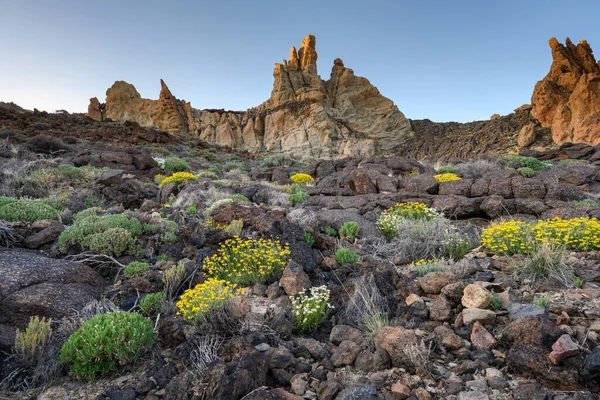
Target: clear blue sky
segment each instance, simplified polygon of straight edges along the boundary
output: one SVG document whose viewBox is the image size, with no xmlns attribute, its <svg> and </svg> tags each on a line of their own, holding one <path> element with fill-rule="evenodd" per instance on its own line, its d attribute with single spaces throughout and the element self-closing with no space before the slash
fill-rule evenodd
<svg viewBox="0 0 600 400">
<path fill-rule="evenodd" d="M 506 114 L 529 100 L 535 83 L 547 73 L 551 62 L 548 39 L 554 35 L 562 44 L 567 35 L 575 42 L 585 38 L 600 53 L 600 1 L 511 0 L 369 1 L 250 1 L 60 0 L 2 0 L 0 11 L 0 101 L 13 101 L 28 109 L 85 111 L 90 97 L 104 98 L 105 91 L 116 80 L 125 80 L 135 85 L 143 97 L 158 98 L 161 77 L 177 97 L 191 102 L 194 107 L 242 110 L 258 105 L 271 95 L 273 63 L 288 57 L 290 46 L 298 46 L 306 33 L 317 35 L 318 73 L 327 80 L 334 60 L 339 57 L 358 75 L 366 77 L 386 96 L 392 99 L 409 118 L 439 121 L 468 121 L 489 118 L 493 113 Z"/>
</svg>

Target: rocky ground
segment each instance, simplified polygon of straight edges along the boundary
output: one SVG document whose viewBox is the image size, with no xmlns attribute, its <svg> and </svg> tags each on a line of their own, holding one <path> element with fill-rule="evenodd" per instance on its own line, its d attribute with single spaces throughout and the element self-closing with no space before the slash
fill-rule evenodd
<svg viewBox="0 0 600 400">
<path fill-rule="evenodd" d="M 22 399 L 398 399 L 593 399 L 600 388 L 600 257 L 596 251 L 568 251 L 561 262 L 567 273 L 540 279 L 513 273 L 527 255 L 500 256 L 480 245 L 479 236 L 490 221 L 588 217 L 600 217 L 600 149 L 584 144 L 523 151 L 523 155 L 549 161 L 544 170 L 527 172 L 516 161 L 500 163 L 495 160 L 452 160 L 460 180 L 439 183 L 434 177 L 443 165 L 397 156 L 325 160 L 303 163 L 278 154 L 263 158 L 209 145 L 192 138 L 179 138 L 132 123 L 97 122 L 78 115 L 21 112 L 18 108 L 0 106 L 0 196 L 39 200 L 57 212 L 49 217 L 0 222 L 0 398 Z M 175 304 L 186 291 L 207 280 L 206 262 L 221 245 L 236 235 L 246 239 L 271 238 L 289 245 L 290 257 L 282 273 L 247 288 L 201 324 L 188 323 L 178 314 Z M 76 379 L 57 355 L 67 338 L 91 317 L 119 310 L 142 314 L 151 321 L 157 341 L 131 362 L 118 364 L 116 370 L 91 381 Z M 61 246 L 61 233 L 77 224 L 83 210 L 101 215 L 121 215 L 145 227 L 134 238 L 136 251 L 116 256 L 92 250 L 106 247 Z M 387 239 L 376 226 L 383 211 L 401 202 L 419 202 L 446 215 L 439 231 L 418 239 Z M 330 312 L 319 326 L 301 333 L 294 319 L 292 299 L 303 290 L 323 285 L 329 290 Z M 52 318 L 52 335 L 33 358 L 22 357 L 15 347 L 17 329 L 22 333 L 32 316 Z M 158 185 L 155 176 L 164 173 L 161 162 L 170 156 L 186 160 L 186 169 L 199 178 Z M 451 257 L 440 250 L 447 242 L 425 247 L 450 230 L 464 246 Z M 300 202 L 291 197 L 293 172 L 309 173 L 315 180 L 302 186 L 306 196 Z M 143 298 L 162 291 L 166 296 L 156 308 L 141 310 Z M 128 275 L 123 268 L 133 261 L 147 261 L 149 269 Z M 349 248 L 360 257 L 349 263 L 335 257 L 339 248 Z M 338 234 L 349 220 L 359 223 L 357 235 Z M 435 258 L 429 271 L 414 264 L 425 258 Z M 165 279 L 179 268 L 180 274 L 176 285 Z M 365 324 L 365 315 L 378 322 L 376 328 Z"/>
</svg>

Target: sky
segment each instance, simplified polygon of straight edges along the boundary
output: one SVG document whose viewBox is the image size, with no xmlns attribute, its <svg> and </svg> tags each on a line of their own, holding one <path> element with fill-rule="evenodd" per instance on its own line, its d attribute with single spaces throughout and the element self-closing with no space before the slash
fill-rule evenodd
<svg viewBox="0 0 600 400">
<path fill-rule="evenodd" d="M 307 32 L 317 37 L 318 71 L 322 78 L 328 79 L 334 59 L 339 57 L 357 75 L 366 77 L 409 118 L 464 122 L 487 119 L 495 113 L 504 115 L 530 100 L 535 83 L 546 75 L 552 62 L 548 41 L 554 35 L 562 44 L 567 36 L 575 43 L 584 38 L 600 50 L 600 1 L 506 0 L 339 1 L 333 0 L 290 2 L 285 1 L 119 0 L 86 1 L 76 0 L 0 0 L 0 101 L 12 101 L 25 108 L 51 111 L 62 109 L 72 112 L 85 112 L 91 96 L 104 100 L 106 90 L 117 80 L 124 80 L 134 85 L 143 97 L 157 99 L 162 78 L 177 98 L 190 101 L 195 108 L 243 110 L 259 105 L 269 97 L 273 81 L 273 64 L 289 57 L 290 46 L 298 47 Z"/>
</svg>

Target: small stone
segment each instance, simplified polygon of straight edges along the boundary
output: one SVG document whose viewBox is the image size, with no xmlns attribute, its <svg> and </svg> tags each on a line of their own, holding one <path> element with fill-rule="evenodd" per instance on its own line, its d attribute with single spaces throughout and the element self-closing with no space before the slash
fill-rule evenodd
<svg viewBox="0 0 600 400">
<path fill-rule="evenodd" d="M 398 399 L 402 400 L 406 399 L 411 396 L 411 391 L 409 387 L 401 382 L 395 382 L 391 387 L 391 391 L 393 395 L 395 395 Z"/>
<path fill-rule="evenodd" d="M 502 372 L 495 368 L 486 368 L 486 378 L 489 386 L 493 388 L 493 389 L 502 390 L 506 387 L 506 380 L 503 375 Z"/>
<path fill-rule="evenodd" d="M 270 349 L 272 347 L 267 343 L 261 343 L 257 345 L 256 344 L 255 348 L 257 351 L 264 352 Z"/>
<path fill-rule="evenodd" d="M 300 396 L 304 395 L 304 394 L 308 387 L 307 377 L 307 373 L 300 373 L 302 374 L 297 374 L 292 377 L 290 381 L 292 394 L 293 393 Z"/>
<path fill-rule="evenodd" d="M 346 325 L 341 324 L 334 326 L 330 334 L 330 340 L 333 344 L 338 345 L 345 340 L 350 340 L 356 343 L 362 343 L 365 338 L 361 331 L 353 327 Z"/>
<path fill-rule="evenodd" d="M 360 348 L 355 342 L 348 340 L 343 340 L 335 351 L 331 358 L 331 360 L 336 367 L 340 367 L 352 364 L 356 357 L 360 353 Z"/>
<path fill-rule="evenodd" d="M 497 346 L 497 341 L 494 336 L 490 333 L 484 328 L 478 320 L 473 325 L 471 333 L 471 341 L 474 347 L 480 350 L 490 350 Z"/>
<path fill-rule="evenodd" d="M 478 321 L 483 324 L 490 324 L 494 322 L 496 315 L 493 311 L 489 310 L 482 309 L 476 308 L 467 308 L 462 311 L 462 316 L 464 324 L 469 325 L 473 324 L 474 322 Z"/>
<path fill-rule="evenodd" d="M 432 397 L 426 389 L 420 387 L 416 389 L 415 389 L 414 393 L 415 397 L 419 400 L 430 400 L 433 398 Z"/>
<path fill-rule="evenodd" d="M 311 284 L 310 279 L 302 267 L 297 263 L 293 261 L 290 261 L 284 270 L 281 278 L 279 282 L 279 286 L 282 287 L 288 296 L 295 296 L 299 293 L 310 288 Z"/>
<path fill-rule="evenodd" d="M 431 272 L 420 278 L 419 277 L 418 283 L 425 293 L 432 294 L 439 294 L 442 288 L 448 284 L 449 282 L 453 280 L 453 275 L 443 272 Z"/>
<path fill-rule="evenodd" d="M 445 348 L 449 350 L 456 350 L 464 347 L 464 340 L 459 336 L 451 329 L 447 327 L 443 326 L 438 326 L 434 331 L 436 342 Z"/>
<path fill-rule="evenodd" d="M 405 302 L 408 306 L 410 306 L 416 302 L 424 303 L 424 299 L 416 294 L 412 293 L 410 295 L 406 297 Z"/>
<path fill-rule="evenodd" d="M 429 303 L 429 308 L 430 318 L 435 321 L 449 321 L 451 317 L 453 308 L 452 305 L 445 295 L 441 294 Z"/>
<path fill-rule="evenodd" d="M 465 391 L 458 394 L 457 400 L 489 400 L 489 397 L 485 394 L 479 391 L 468 391 L 470 392 Z"/>
<path fill-rule="evenodd" d="M 462 305 L 467 308 L 475 308 L 486 309 L 490 304 L 493 300 L 493 297 L 489 291 L 476 284 L 469 284 L 464 290 L 462 299 L 461 300 Z"/>
<path fill-rule="evenodd" d="M 448 299 L 455 303 L 460 303 L 466 284 L 463 282 L 451 282 L 442 288 L 441 293 L 445 295 Z"/>
<path fill-rule="evenodd" d="M 552 346 L 552 351 L 548 356 L 554 365 L 558 365 L 563 359 L 570 357 L 579 353 L 580 350 L 578 345 L 573 341 L 570 335 L 565 334 L 560 337 Z"/>
<path fill-rule="evenodd" d="M 590 377 L 596 377 L 600 376 L 600 347 L 597 347 L 587 356 L 583 364 L 581 372 L 583 376 Z"/>
</svg>

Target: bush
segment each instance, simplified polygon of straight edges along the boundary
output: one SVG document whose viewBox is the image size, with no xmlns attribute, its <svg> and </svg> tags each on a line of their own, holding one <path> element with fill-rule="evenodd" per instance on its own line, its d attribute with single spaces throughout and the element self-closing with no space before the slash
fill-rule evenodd
<svg viewBox="0 0 600 400">
<path fill-rule="evenodd" d="M 142 275 L 149 270 L 149 264 L 145 262 L 136 261 L 132 261 L 124 268 L 123 273 L 125 275 L 129 276 Z"/>
<path fill-rule="evenodd" d="M 54 208 L 46 204 L 40 200 L 17 199 L 13 198 L 0 196 L 0 220 L 14 222 L 24 221 L 29 222 L 46 219 L 57 219 L 58 215 L 58 211 Z"/>
<path fill-rule="evenodd" d="M 241 233 L 243 229 L 244 223 L 242 219 L 238 219 L 236 220 L 232 220 L 223 230 L 226 232 L 232 233 L 237 235 L 241 234 Z"/>
<path fill-rule="evenodd" d="M 203 212 L 204 217 L 209 217 L 216 213 L 217 210 L 222 206 L 233 202 L 235 201 L 230 198 L 226 198 L 224 199 L 218 200 L 213 203 L 210 207 L 206 208 Z"/>
<path fill-rule="evenodd" d="M 308 246 L 312 248 L 314 244 L 314 239 L 313 235 L 309 232 L 305 230 L 304 229 L 304 234 L 305 242 Z"/>
<path fill-rule="evenodd" d="M 359 231 L 359 225 L 357 222 L 353 221 L 348 221 L 343 224 L 339 230 L 339 235 L 343 238 L 347 238 L 350 242 L 354 241 L 354 239 L 357 235 Z"/>
<path fill-rule="evenodd" d="M 533 304 L 540 307 L 545 308 L 549 305 L 551 301 L 549 296 L 546 294 L 543 295 L 538 297 L 534 297 Z"/>
<path fill-rule="evenodd" d="M 21 363 L 29 366 L 34 365 L 36 361 L 43 353 L 46 346 L 50 341 L 52 334 L 51 319 L 46 320 L 45 317 L 31 316 L 28 325 L 24 331 L 17 329 L 16 333 L 14 353 Z"/>
<path fill-rule="evenodd" d="M 455 174 L 456 172 L 456 168 L 452 166 L 448 165 L 449 166 L 444 166 L 439 168 L 438 172 L 440 173 L 438 174 Z"/>
<path fill-rule="evenodd" d="M 206 149 L 194 149 L 192 152 L 195 157 L 201 157 L 207 160 L 208 161 L 214 161 L 217 159 L 216 155 L 212 152 Z"/>
<path fill-rule="evenodd" d="M 28 149 L 34 152 L 39 153 L 49 154 L 63 152 L 70 150 L 72 148 L 66 144 L 59 139 L 54 137 L 42 134 L 38 134 L 27 141 L 26 146 Z"/>
<path fill-rule="evenodd" d="M 281 153 L 266 157 L 261 161 L 260 165 L 264 168 L 281 166 L 285 166 L 289 167 L 298 166 L 300 163 L 292 158 L 289 154 Z"/>
<path fill-rule="evenodd" d="M 36 170 L 32 174 L 32 179 L 41 184 L 58 186 L 66 184 L 70 184 L 93 181 L 103 170 L 89 166 L 78 167 L 68 164 L 63 164 L 53 168 L 44 168 Z"/>
<path fill-rule="evenodd" d="M 530 252 L 533 247 L 533 236 L 531 232 L 531 224 L 523 221 L 505 221 L 507 222 L 494 223 L 489 227 L 484 229 L 481 237 L 481 241 L 485 248 L 496 254 L 502 255 L 523 254 Z"/>
<path fill-rule="evenodd" d="M 572 201 L 571 204 L 573 204 L 577 206 L 594 207 L 598 208 L 600 205 L 598 202 L 592 199 L 583 199 L 585 200 L 577 201 Z"/>
<path fill-rule="evenodd" d="M 233 284 L 245 287 L 264 282 L 271 278 L 276 278 L 280 275 L 288 261 L 290 253 L 287 244 L 283 246 L 277 241 L 271 239 L 243 240 L 236 236 L 224 242 L 216 254 L 204 260 L 203 269 L 209 276 L 228 281 Z"/>
<path fill-rule="evenodd" d="M 197 177 L 202 177 L 212 179 L 218 179 L 218 175 L 214 171 L 206 170 L 204 171 L 200 171 L 197 173 Z"/>
<path fill-rule="evenodd" d="M 244 202 L 249 202 L 249 199 L 245 196 L 241 194 L 234 194 L 230 196 L 229 195 L 229 199 L 234 200 L 232 201 L 236 201 L 238 200 Z"/>
<path fill-rule="evenodd" d="M 431 220 L 439 215 L 435 210 L 426 206 L 425 204 L 417 202 L 406 202 L 404 203 L 398 203 L 382 213 L 378 219 L 376 225 L 379 231 L 386 237 L 390 238 L 396 235 L 398 222 L 403 219 L 422 219 Z"/>
<path fill-rule="evenodd" d="M 169 299 L 174 299 L 178 292 L 186 277 L 185 267 L 184 263 L 180 261 L 178 264 L 166 270 L 163 275 L 162 279 L 164 290 L 167 295 Z"/>
<path fill-rule="evenodd" d="M 296 296 L 291 296 L 292 307 L 292 311 L 296 328 L 299 332 L 304 332 L 316 328 L 324 322 L 328 317 L 333 307 L 329 303 L 330 291 L 326 286 L 310 287 L 310 294 L 307 292 L 301 292 Z"/>
<path fill-rule="evenodd" d="M 461 180 L 461 179 L 457 174 L 453 173 L 442 173 L 433 176 L 436 180 L 436 181 L 440 183 L 454 181 Z"/>
<path fill-rule="evenodd" d="M 465 179 L 478 179 L 486 175 L 490 175 L 498 172 L 502 170 L 502 166 L 496 162 L 485 160 L 473 160 L 457 165 L 455 168 L 457 173 Z"/>
<path fill-rule="evenodd" d="M 426 275 L 431 272 L 435 272 L 439 271 L 439 269 L 436 264 L 434 260 L 426 260 L 422 259 L 412 263 L 409 267 L 410 269 L 418 272 L 420 276 L 422 276 Z"/>
<path fill-rule="evenodd" d="M 170 257 L 164 254 L 161 254 L 157 256 L 157 260 L 160 261 L 170 261 Z"/>
<path fill-rule="evenodd" d="M 222 169 L 224 172 L 228 172 L 234 170 L 240 170 L 244 171 L 248 169 L 247 165 L 241 161 L 239 160 L 229 160 L 231 161 L 227 161 L 223 166 Z"/>
<path fill-rule="evenodd" d="M 188 162 L 183 159 L 176 157 L 169 157 L 164 160 L 164 165 L 163 169 L 166 171 L 173 172 L 180 172 L 189 170 L 189 166 Z"/>
<path fill-rule="evenodd" d="M 531 169 L 535 171 L 539 171 L 547 169 L 549 165 L 548 163 L 540 161 L 533 157 L 528 157 L 513 155 L 509 155 L 511 156 L 506 156 L 499 159 L 500 164 L 517 169 L 522 167 L 526 167 Z"/>
<path fill-rule="evenodd" d="M 166 294 L 163 292 L 158 292 L 156 293 L 152 293 L 145 296 L 143 298 L 140 302 L 139 306 L 141 311 L 145 314 L 150 314 L 159 311 L 161 307 L 166 300 Z"/>
<path fill-rule="evenodd" d="M 186 212 L 188 216 L 195 216 L 197 212 L 197 208 L 196 205 L 189 205 L 191 206 L 187 207 Z"/>
<path fill-rule="evenodd" d="M 313 181 L 314 179 L 311 175 L 303 173 L 296 173 L 290 177 L 291 180 L 296 183 L 308 183 Z"/>
<path fill-rule="evenodd" d="M 194 174 L 187 172 L 176 172 L 170 176 L 159 179 L 159 186 L 162 187 L 168 184 L 173 182 L 178 184 L 182 182 L 187 179 L 188 180 L 198 180 L 198 179 Z M 160 175 L 160 174 L 156 176 L 155 177 L 155 182 Z"/>
<path fill-rule="evenodd" d="M 71 372 L 78 378 L 83 377 L 92 381 L 97 375 L 104 375 L 109 372 L 117 370 L 118 366 L 137 360 L 143 352 L 154 344 L 155 338 L 152 321 L 136 313 L 119 311 L 110 313 L 98 315 L 83 323 L 81 327 L 72 335 L 68 339 L 61 349 L 59 356 L 61 362 L 70 363 Z"/>
<path fill-rule="evenodd" d="M 335 256 L 337 262 L 343 265 L 346 264 L 353 264 L 359 261 L 359 257 L 356 253 L 351 250 L 347 248 L 341 248 L 336 251 Z"/>
<path fill-rule="evenodd" d="M 66 253 L 70 246 L 80 244 L 82 248 L 100 252 L 104 254 L 119 256 L 125 253 L 134 254 L 138 252 L 139 248 L 135 241 L 135 237 L 140 236 L 143 230 L 141 222 L 135 218 L 131 218 L 123 214 L 117 214 L 100 217 L 93 215 L 78 219 L 59 236 L 59 248 L 61 252 Z"/>
<path fill-rule="evenodd" d="M 308 200 L 310 196 L 303 188 L 297 185 L 293 187 L 292 192 L 288 197 L 289 202 L 293 204 L 302 203 Z"/>
<path fill-rule="evenodd" d="M 535 175 L 535 171 L 531 168 L 527 167 L 522 167 L 517 169 L 520 175 L 526 178 L 530 178 L 534 176 Z"/>
<path fill-rule="evenodd" d="M 335 228 L 329 226 L 324 229 L 324 232 L 328 235 L 334 237 L 338 237 L 339 233 L 338 232 Z"/>
<path fill-rule="evenodd" d="M 238 294 L 243 293 L 243 290 L 236 290 L 234 285 L 222 279 L 212 278 L 208 278 L 205 282 L 197 285 L 192 289 L 188 289 L 181 295 L 180 299 L 177 303 L 178 310 L 177 314 L 182 316 L 185 321 L 199 325 L 205 321 L 208 313 L 215 312 L 217 308 L 222 307 L 231 298 Z"/>
</svg>

